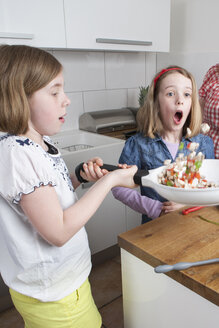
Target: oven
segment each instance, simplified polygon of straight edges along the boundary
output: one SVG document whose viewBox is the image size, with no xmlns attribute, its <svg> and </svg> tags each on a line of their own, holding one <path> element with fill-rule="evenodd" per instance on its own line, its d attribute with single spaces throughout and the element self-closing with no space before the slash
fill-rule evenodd
<svg viewBox="0 0 219 328">
<path fill-rule="evenodd" d="M 107 136 L 125 140 L 136 133 L 137 131 L 136 116 L 138 108 L 129 107 L 127 108 L 116 109 L 110 110 L 105 110 L 89 112 L 82 114 L 79 118 L 79 126 L 80 130 L 83 130 L 104 135 Z"/>
</svg>

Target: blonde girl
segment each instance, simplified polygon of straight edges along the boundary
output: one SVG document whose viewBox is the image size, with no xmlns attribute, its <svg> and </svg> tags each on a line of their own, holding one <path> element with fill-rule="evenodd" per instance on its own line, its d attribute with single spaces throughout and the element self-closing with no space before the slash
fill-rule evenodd
<svg viewBox="0 0 219 328">
<path fill-rule="evenodd" d="M 70 101 L 64 91 L 64 82 L 61 64 L 49 53 L 43 50 L 27 46 L 13 45 L 1 45 L 0 50 L 0 131 L 5 133 L 0 137 L 0 267 L 3 280 L 10 289 L 11 296 L 15 306 L 20 313 L 24 320 L 26 328 L 71 328 L 76 327 L 101 328 L 101 318 L 92 297 L 88 277 L 91 270 L 91 258 L 87 236 L 84 226 L 94 213 L 112 187 L 117 186 L 135 187 L 133 180 L 133 176 L 136 171 L 136 166 L 126 170 L 120 170 L 110 173 L 100 169 L 99 165 L 103 164 L 101 159 L 97 158 L 93 159 L 84 165 L 84 172 L 80 171 L 70 176 L 58 149 L 53 144 L 50 137 L 59 131 L 65 119 Z M 80 183 L 81 178 L 91 181 L 97 181 L 81 199 L 77 200 L 75 190 Z"/>
<path fill-rule="evenodd" d="M 202 118 L 201 110 L 198 98 L 197 87 L 194 79 L 191 73 L 181 67 L 175 66 L 170 66 L 157 73 L 153 79 L 144 105 L 138 110 L 137 119 L 139 132 L 127 140 L 119 160 L 120 163 L 125 163 L 131 165 L 135 164 L 140 169 L 153 169 L 162 166 L 165 160 L 169 159 L 172 163 L 178 155 L 180 151 L 187 155 L 189 151 L 187 148 L 188 143 L 193 142 L 200 143 L 197 152 L 201 151 L 205 156 L 205 158 L 214 158 L 214 151 L 212 139 L 200 133 Z M 159 216 L 162 212 L 166 213 L 177 209 L 183 206 L 183 205 L 170 202 L 157 194 L 153 189 L 146 187 L 141 187 L 141 194 L 136 190 L 132 190 L 124 188 L 113 188 L 114 197 L 142 214 L 142 224 Z"/>
</svg>

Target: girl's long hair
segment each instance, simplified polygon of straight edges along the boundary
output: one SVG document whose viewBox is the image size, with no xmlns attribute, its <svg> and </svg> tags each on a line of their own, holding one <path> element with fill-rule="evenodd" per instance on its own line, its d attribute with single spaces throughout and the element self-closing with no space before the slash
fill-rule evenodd
<svg viewBox="0 0 219 328">
<path fill-rule="evenodd" d="M 36 91 L 44 87 L 58 75 L 62 71 L 62 66 L 57 59 L 48 52 L 37 48 L 21 45 L 1 45 L 0 48 L 0 131 L 6 132 L 17 135 L 26 133 L 28 128 L 28 124 L 30 113 L 28 98 Z"/>
</svg>

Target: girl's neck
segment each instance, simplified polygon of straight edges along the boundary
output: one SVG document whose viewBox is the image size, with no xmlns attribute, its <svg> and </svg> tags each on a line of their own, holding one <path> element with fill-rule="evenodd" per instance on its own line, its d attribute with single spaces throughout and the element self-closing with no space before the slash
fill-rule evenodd
<svg viewBox="0 0 219 328">
<path fill-rule="evenodd" d="M 43 136 L 42 136 L 38 133 L 37 132 L 30 129 L 24 134 L 20 136 L 25 137 L 26 137 L 30 139 L 41 146 L 43 149 L 47 151 L 48 150 L 48 146 L 46 145 L 44 141 Z"/>
<path fill-rule="evenodd" d="M 172 133 L 165 132 L 161 134 L 162 139 L 168 143 L 177 144 L 179 144 L 181 141 L 182 136 L 180 132 L 180 134 L 178 133 Z"/>
</svg>

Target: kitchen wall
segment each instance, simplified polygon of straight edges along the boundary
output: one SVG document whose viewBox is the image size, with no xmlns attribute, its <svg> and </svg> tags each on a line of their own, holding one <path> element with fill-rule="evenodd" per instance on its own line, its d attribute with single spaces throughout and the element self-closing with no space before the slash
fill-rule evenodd
<svg viewBox="0 0 219 328">
<path fill-rule="evenodd" d="M 219 38 L 218 34 L 219 30 L 219 20 L 218 16 L 219 10 L 219 0 L 171 0 L 170 51 L 169 53 L 161 53 L 157 54 L 157 70 L 169 65 L 179 65 L 184 67 L 190 71 L 195 77 L 198 87 L 200 87 L 204 76 L 208 69 L 213 65 L 219 62 Z"/>
<path fill-rule="evenodd" d="M 156 70 L 156 54 L 152 53 L 101 52 L 87 51 L 82 52 L 76 51 L 52 51 L 53 55 L 64 65 L 65 90 L 72 103 L 67 110 L 68 114 L 66 118 L 66 122 L 63 126 L 63 130 L 78 129 L 78 119 L 81 114 L 85 112 L 108 109 L 115 109 L 129 106 L 132 107 L 138 107 L 139 86 L 144 86 L 149 84 Z"/>
<path fill-rule="evenodd" d="M 62 63 L 64 67 L 65 85 L 65 89 L 71 101 L 68 111 L 66 122 L 62 129 L 66 130 L 78 128 L 78 118 L 82 113 L 90 111 L 109 109 L 113 109 L 130 106 L 138 107 L 138 103 L 139 87 L 148 85 L 157 71 L 169 65 L 179 65 L 184 67 L 193 73 L 199 87 L 200 87 L 204 76 L 209 67 L 219 61 L 219 41 L 218 37 L 219 25 L 218 13 L 219 11 L 219 0 L 171 0 L 171 18 L 170 53 L 147 53 L 105 52 L 85 51 L 81 52 L 77 51 L 53 51 L 53 53 Z"/>
</svg>

